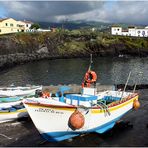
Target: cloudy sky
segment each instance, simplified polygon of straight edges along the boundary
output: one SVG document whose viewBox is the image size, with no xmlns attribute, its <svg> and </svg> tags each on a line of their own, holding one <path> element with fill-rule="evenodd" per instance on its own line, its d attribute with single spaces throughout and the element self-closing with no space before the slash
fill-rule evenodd
<svg viewBox="0 0 148 148">
<path fill-rule="evenodd" d="M 120 23 L 139 24 L 148 25 L 148 1 L 140 1 L 142 0 L 136 1 L 131 0 L 129 1 L 124 1 L 115 0 L 111 1 L 0 1 L 0 16 L 1 18 L 6 17 L 11 17 L 16 19 L 17 20 L 28 20 L 37 21 L 56 22 L 68 20 L 74 20 L 97 21 L 113 23 Z"/>
</svg>

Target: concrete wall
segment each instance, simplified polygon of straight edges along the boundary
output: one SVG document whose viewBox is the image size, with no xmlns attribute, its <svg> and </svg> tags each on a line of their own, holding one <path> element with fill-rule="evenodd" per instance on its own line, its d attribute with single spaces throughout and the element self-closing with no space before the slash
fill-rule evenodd
<svg viewBox="0 0 148 148">
<path fill-rule="evenodd" d="M 136 36 L 136 29 L 134 28 L 129 28 L 128 30 L 129 36 Z"/>
<path fill-rule="evenodd" d="M 125 36 L 129 36 L 129 32 L 122 32 L 122 35 Z"/>
</svg>

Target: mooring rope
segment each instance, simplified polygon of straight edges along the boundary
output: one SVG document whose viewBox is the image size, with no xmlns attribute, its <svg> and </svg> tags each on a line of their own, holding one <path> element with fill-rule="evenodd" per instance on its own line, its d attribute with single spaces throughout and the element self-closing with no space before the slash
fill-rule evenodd
<svg viewBox="0 0 148 148">
<path fill-rule="evenodd" d="M 0 134 L 2 136 L 8 139 L 14 139 L 3 134 Z"/>
<path fill-rule="evenodd" d="M 103 108 L 104 113 L 108 113 L 109 116 L 110 114 L 110 113 L 107 105 L 102 102 L 96 102 L 99 104 L 96 104 L 102 107 L 101 110 Z"/>
</svg>

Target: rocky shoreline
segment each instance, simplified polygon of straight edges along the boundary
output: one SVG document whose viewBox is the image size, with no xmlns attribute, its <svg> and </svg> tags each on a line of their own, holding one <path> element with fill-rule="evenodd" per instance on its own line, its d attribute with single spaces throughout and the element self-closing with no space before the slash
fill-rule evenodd
<svg viewBox="0 0 148 148">
<path fill-rule="evenodd" d="M 40 60 L 45 59 L 71 58 L 89 57 L 91 53 L 95 57 L 133 57 L 148 57 L 148 50 L 147 39 L 136 38 L 118 37 L 120 36 L 102 35 L 96 34 L 92 35 L 92 32 L 89 34 L 74 35 L 69 33 L 64 33 L 59 32 L 55 33 L 47 33 L 17 34 L 10 35 L 0 36 L 0 69 L 28 62 Z"/>
</svg>

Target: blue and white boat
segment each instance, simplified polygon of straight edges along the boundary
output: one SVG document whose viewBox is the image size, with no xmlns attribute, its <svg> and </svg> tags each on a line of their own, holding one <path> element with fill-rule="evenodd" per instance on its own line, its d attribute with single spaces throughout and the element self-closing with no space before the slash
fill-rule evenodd
<svg viewBox="0 0 148 148">
<path fill-rule="evenodd" d="M 137 109 L 140 107 L 140 103 L 138 101 L 138 94 L 133 92 L 125 92 L 125 88 L 123 91 L 116 91 L 110 90 L 108 91 L 98 92 L 95 86 L 95 81 L 96 83 L 97 76 L 95 72 L 90 70 L 91 65 L 85 75 L 81 93 L 75 94 L 66 94 L 65 92 L 69 90 L 69 88 L 65 86 L 60 88 L 58 92 L 54 96 L 50 96 L 46 98 L 42 98 L 42 94 L 37 95 L 33 97 L 27 97 L 23 102 L 34 124 L 40 133 L 46 140 L 51 141 L 59 141 L 67 139 L 73 137 L 77 136 L 83 133 L 91 133 L 89 132 L 103 133 L 112 128 L 118 120 L 120 120 L 126 113 L 134 108 Z"/>
<path fill-rule="evenodd" d="M 23 99 L 23 97 L 18 97 L 16 96 L 12 97 L 4 96 L 0 96 L 0 103 L 5 102 L 13 102 L 18 101 Z"/>
<path fill-rule="evenodd" d="M 22 101 L 14 101 L 16 102 L 1 103 L 0 104 L 0 123 L 5 122 L 16 120 L 16 119 L 28 116 L 28 115 L 27 111 L 22 103 Z"/>
<path fill-rule="evenodd" d="M 122 95 L 123 92 L 117 91 L 109 91 L 101 92 L 97 93 L 95 88 L 83 88 L 83 94 L 71 94 L 54 97 L 50 97 L 46 99 L 39 97 L 26 98 L 23 102 L 33 122 L 40 133 L 46 140 L 51 141 L 59 141 L 67 139 L 73 137 L 77 136 L 83 133 L 88 133 L 92 132 L 103 133 L 112 128 L 118 120 L 129 111 L 136 107 L 138 100 L 138 94 L 136 93 L 126 92 Z M 97 95 L 91 95 L 93 91 Z"/>
<path fill-rule="evenodd" d="M 33 94 L 31 95 L 35 94 L 35 91 L 39 89 L 42 90 L 42 86 L 23 86 L 25 87 L 20 86 L 14 87 L 16 86 L 12 86 L 8 87 L 0 87 L 0 96 L 10 96 L 8 97 L 13 96 L 25 96 L 30 95 Z"/>
</svg>

